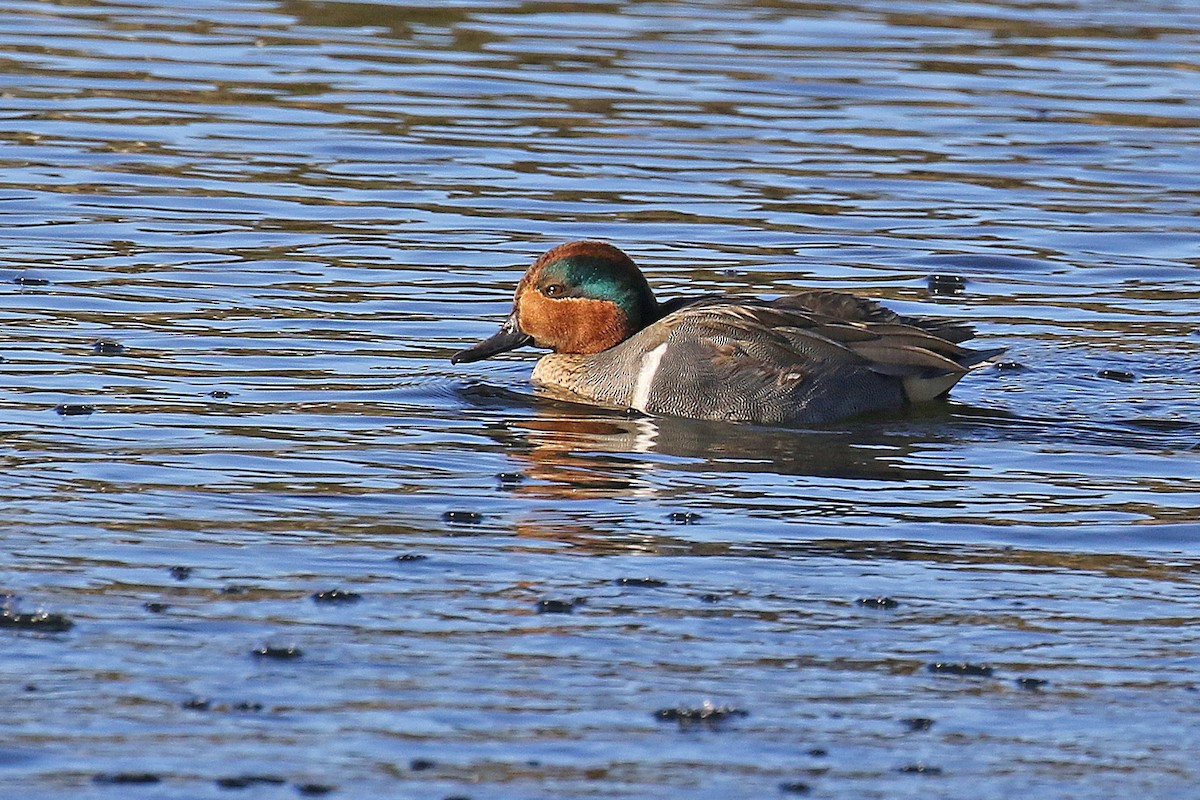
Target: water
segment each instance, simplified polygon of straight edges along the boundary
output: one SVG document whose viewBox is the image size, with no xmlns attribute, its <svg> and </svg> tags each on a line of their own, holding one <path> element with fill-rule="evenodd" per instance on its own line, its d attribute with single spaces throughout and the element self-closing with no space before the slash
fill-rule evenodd
<svg viewBox="0 0 1200 800">
<path fill-rule="evenodd" d="M 6 736 L 0 747 L 0 795 L 29 798 L 293 796 L 531 798 L 772 797 L 1180 797 L 1200 782 L 1200 638 L 1195 623 L 1200 558 L 1198 121 L 1200 13 L 1181 2 L 730 2 L 365 4 L 328 2 L 72 3 L 0 1 L 0 331 L 3 572 L 10 611 L 66 615 L 69 631 L 0 629 Z M 936 408 L 797 432 L 634 418 L 537 399 L 528 383 L 532 353 L 452 368 L 448 355 L 494 330 L 526 265 L 549 245 L 584 236 L 611 239 L 634 255 L 662 296 L 706 290 L 777 294 L 795 287 L 840 287 L 883 298 L 896 309 L 961 316 L 1023 368 L 981 370 Z M 931 275 L 964 277 L 960 294 L 930 293 Z M 359 602 L 316 602 L 312 594 L 339 588 Z M 675 708 L 698 712 L 696 723 L 656 717 Z M 294 647 L 296 659 L 254 656 Z"/>
</svg>

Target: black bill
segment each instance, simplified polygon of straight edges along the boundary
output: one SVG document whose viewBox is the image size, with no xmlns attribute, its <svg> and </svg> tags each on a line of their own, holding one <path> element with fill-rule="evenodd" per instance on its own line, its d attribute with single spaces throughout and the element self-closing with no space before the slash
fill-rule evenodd
<svg viewBox="0 0 1200 800">
<path fill-rule="evenodd" d="M 515 309 L 502 325 L 496 334 L 474 346 L 454 354 L 451 359 L 452 364 L 472 362 L 480 360 L 533 343 L 532 337 L 522 331 L 519 326 Z"/>
</svg>

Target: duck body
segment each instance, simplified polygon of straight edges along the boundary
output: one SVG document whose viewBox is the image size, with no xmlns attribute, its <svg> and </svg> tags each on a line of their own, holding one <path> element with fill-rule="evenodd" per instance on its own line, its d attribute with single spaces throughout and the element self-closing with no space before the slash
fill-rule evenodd
<svg viewBox="0 0 1200 800">
<path fill-rule="evenodd" d="M 974 334 L 968 325 L 934 318 L 902 316 L 868 299 L 836 291 L 810 291 L 771 300 L 715 295 L 658 303 L 637 266 L 619 249 L 601 242 L 581 241 L 555 247 L 538 259 L 518 284 L 512 313 L 495 336 L 454 356 L 452 362 L 473 361 L 531 343 L 554 350 L 535 365 L 532 381 L 560 398 L 649 413 L 710 420 L 779 425 L 814 424 L 941 397 L 973 368 L 988 362 L 1004 350 L 973 351 L 960 345 Z"/>
</svg>

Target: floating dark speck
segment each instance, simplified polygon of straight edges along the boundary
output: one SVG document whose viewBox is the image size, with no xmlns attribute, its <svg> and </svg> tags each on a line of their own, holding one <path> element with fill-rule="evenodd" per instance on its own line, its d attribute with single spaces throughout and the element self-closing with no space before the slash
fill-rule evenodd
<svg viewBox="0 0 1200 800">
<path fill-rule="evenodd" d="M 65 632 L 73 627 L 73 623 L 66 615 L 41 611 L 35 612 L 19 612 L 9 609 L 2 609 L 0 613 L 0 628 L 42 632 Z"/>
<path fill-rule="evenodd" d="M 409 767 L 412 771 L 423 771 L 435 768 L 438 765 L 434 761 L 422 758 L 410 760 Z"/>
<path fill-rule="evenodd" d="M 195 697 L 182 702 L 180 707 L 186 710 L 205 712 L 210 711 L 252 713 L 262 712 L 265 708 L 262 703 L 255 701 L 241 701 L 231 704 L 214 704 L 210 699 L 203 697 Z"/>
<path fill-rule="evenodd" d="M 95 412 L 95 407 L 91 405 L 87 404 L 64 403 L 55 407 L 55 412 L 62 416 L 76 416 L 89 415 Z"/>
<path fill-rule="evenodd" d="M 481 512 L 458 510 L 453 510 L 443 513 L 442 518 L 445 522 L 452 524 L 473 525 L 478 525 L 483 521 L 484 516 Z"/>
<path fill-rule="evenodd" d="M 714 728 L 732 718 L 748 717 L 748 711 L 730 706 L 716 706 L 706 703 L 698 708 L 679 708 L 661 709 L 653 713 L 655 719 L 662 722 L 676 722 L 682 728 L 703 725 Z"/>
<path fill-rule="evenodd" d="M 893 609 L 899 606 L 899 602 L 891 598 L 883 596 L 875 597 L 860 598 L 855 601 L 858 605 L 869 608 L 882 609 Z"/>
<path fill-rule="evenodd" d="M 939 274 L 935 274 L 928 277 L 927 282 L 927 287 L 930 294 L 937 295 L 954 295 L 961 294 L 966 288 L 966 279 L 957 275 Z"/>
<path fill-rule="evenodd" d="M 936 766 L 928 765 L 921 763 L 916 763 L 903 766 L 898 768 L 897 772 L 904 774 L 939 775 L 942 774 L 942 769 Z"/>
<path fill-rule="evenodd" d="M 563 614 L 568 613 L 572 613 L 578 601 L 552 599 L 539 600 L 535 607 L 538 613 L 558 613 Z"/>
<path fill-rule="evenodd" d="M 216 785 L 220 788 L 225 789 L 236 789 L 247 788 L 255 784 L 281 785 L 286 782 L 283 778 L 271 775 L 243 775 L 234 777 L 220 778 L 215 781 Z"/>
<path fill-rule="evenodd" d="M 1030 691 L 1037 691 L 1048 685 L 1049 680 L 1031 677 L 1020 677 L 1016 679 L 1016 683 L 1019 688 Z"/>
<path fill-rule="evenodd" d="M 253 656 L 259 658 L 265 658 L 277 660 L 292 660 L 300 658 L 303 652 L 298 648 L 294 646 L 283 647 L 265 646 L 252 651 Z"/>
<path fill-rule="evenodd" d="M 823 748 L 812 748 L 806 751 L 809 756 L 816 757 L 824 757 L 828 756 L 828 751 Z"/>
<path fill-rule="evenodd" d="M 724 599 L 720 594 L 712 593 L 706 593 L 699 596 L 699 601 L 706 603 L 716 603 L 720 602 Z"/>
<path fill-rule="evenodd" d="M 942 775 L 942 770 L 941 766 L 933 766 L 929 764 L 906 764 L 895 771 L 907 775 Z"/>
<path fill-rule="evenodd" d="M 702 515 L 696 512 L 689 512 L 677 511 L 669 514 L 668 519 L 672 524 L 686 525 L 695 523 L 702 519 Z"/>
<path fill-rule="evenodd" d="M 923 717 L 912 717 L 899 720 L 909 731 L 916 732 L 921 732 L 930 730 L 936 722 L 932 719 Z"/>
<path fill-rule="evenodd" d="M 616 580 L 616 584 L 620 586 L 640 588 L 660 588 L 668 586 L 668 582 L 663 580 L 648 577 L 644 578 L 632 578 L 624 577 Z"/>
<path fill-rule="evenodd" d="M 144 604 L 144 608 L 151 613 L 163 613 L 169 609 L 169 604 L 158 602 L 148 602 Z"/>
<path fill-rule="evenodd" d="M 313 601 L 317 603 L 328 604 L 346 604 L 358 602 L 363 598 L 360 594 L 335 588 L 335 589 L 320 591 L 315 593 L 311 596 Z"/>
<path fill-rule="evenodd" d="M 168 569 L 170 575 L 175 579 L 181 581 L 188 579 L 192 573 L 192 568 L 185 566 L 173 566 Z"/>
<path fill-rule="evenodd" d="M 157 774 L 145 772 L 118 772 L 116 773 L 101 773 L 94 775 L 92 779 L 94 783 L 110 785 L 144 785 L 160 783 L 161 779 Z"/>
<path fill-rule="evenodd" d="M 928 665 L 928 671 L 939 674 L 973 677 L 991 677 L 994 672 L 993 667 L 986 665 L 974 664 L 966 662 L 949 663 L 945 662 L 935 662 Z"/>
<path fill-rule="evenodd" d="M 309 783 L 302 783 L 295 786 L 297 793 L 303 796 L 322 796 L 333 792 L 336 788 L 327 784 Z"/>
<path fill-rule="evenodd" d="M 1103 379 L 1127 383 L 1136 381 L 1136 376 L 1132 373 L 1127 371 L 1111 369 L 1102 369 L 1097 372 L 1097 376 Z"/>
<path fill-rule="evenodd" d="M 124 345 L 114 340 L 108 339 L 97 339 L 93 344 L 93 352 L 98 355 L 112 356 L 115 355 L 121 355 L 125 353 L 126 349 Z"/>
<path fill-rule="evenodd" d="M 780 793 L 797 795 L 801 794 L 810 794 L 811 788 L 808 784 L 801 782 L 784 782 L 779 785 Z"/>
</svg>

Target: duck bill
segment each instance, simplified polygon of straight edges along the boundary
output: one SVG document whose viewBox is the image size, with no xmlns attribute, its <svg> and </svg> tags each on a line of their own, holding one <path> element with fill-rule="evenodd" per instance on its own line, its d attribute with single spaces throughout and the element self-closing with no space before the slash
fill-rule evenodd
<svg viewBox="0 0 1200 800">
<path fill-rule="evenodd" d="M 508 317 L 496 334 L 474 346 L 454 354 L 451 359 L 451 364 L 466 363 L 477 361 L 533 343 L 533 338 L 521 330 L 517 318 L 516 310 Z"/>
</svg>

